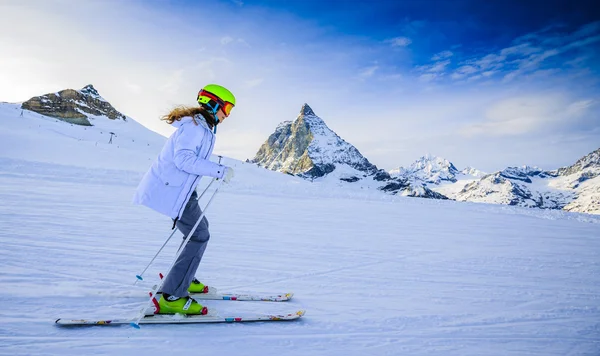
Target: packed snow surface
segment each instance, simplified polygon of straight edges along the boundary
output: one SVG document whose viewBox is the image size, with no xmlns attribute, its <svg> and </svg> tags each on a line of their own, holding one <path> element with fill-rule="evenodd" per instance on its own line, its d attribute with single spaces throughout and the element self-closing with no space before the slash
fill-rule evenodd
<svg viewBox="0 0 600 356">
<path fill-rule="evenodd" d="M 202 281 L 223 291 L 276 293 L 295 292 L 294 300 L 284 303 L 207 301 L 203 304 L 227 313 L 308 311 L 302 319 L 291 322 L 241 324 L 144 325 L 139 331 L 128 326 L 63 328 L 54 325 L 56 318 L 118 318 L 134 316 L 145 303 L 147 291 L 168 266 L 181 238 L 171 241 L 146 274 L 146 281 L 133 286 L 135 279 L 170 233 L 171 219 L 130 203 L 136 185 L 165 140 L 131 120 L 121 123 L 97 120 L 87 129 L 26 112 L 22 118 L 16 106 L 0 104 L 0 278 L 5 298 L 0 313 L 0 354 L 13 355 L 431 355 L 600 355 L 600 217 L 578 213 L 392 196 L 372 190 L 351 189 L 324 180 L 312 182 L 226 158 L 223 163 L 234 166 L 236 175 L 231 184 L 222 187 L 207 213 L 211 226 L 211 241 L 197 275 Z M 117 134 L 109 145 L 107 130 Z M 204 177 L 199 191 L 210 181 Z M 213 193 L 212 187 L 201 202 Z"/>
</svg>

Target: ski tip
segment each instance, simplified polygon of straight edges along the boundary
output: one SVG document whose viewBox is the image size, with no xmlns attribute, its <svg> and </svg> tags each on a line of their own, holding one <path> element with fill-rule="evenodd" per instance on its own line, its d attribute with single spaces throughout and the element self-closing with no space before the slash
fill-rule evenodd
<svg viewBox="0 0 600 356">
<path fill-rule="evenodd" d="M 136 329 L 140 329 L 140 327 L 138 323 L 132 322 L 131 321 L 130 326 L 131 326 Z"/>
<path fill-rule="evenodd" d="M 141 281 L 143 280 L 142 276 L 138 275 L 136 275 L 136 278 Z"/>
<path fill-rule="evenodd" d="M 58 318 L 55 322 L 57 325 L 61 319 L 62 318 Z"/>
</svg>

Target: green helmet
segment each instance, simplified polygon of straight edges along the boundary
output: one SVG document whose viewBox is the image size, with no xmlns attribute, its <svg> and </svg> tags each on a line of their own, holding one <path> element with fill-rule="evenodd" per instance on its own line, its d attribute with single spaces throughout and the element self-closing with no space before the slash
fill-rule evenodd
<svg viewBox="0 0 600 356">
<path fill-rule="evenodd" d="M 220 109 L 228 116 L 236 102 L 233 94 L 227 89 L 219 85 L 213 84 L 209 84 L 199 91 L 197 98 L 198 104 L 208 104 L 216 113 L 216 110 Z M 209 103 L 212 99 L 213 103 Z M 217 107 L 213 107 L 216 103 Z"/>
</svg>

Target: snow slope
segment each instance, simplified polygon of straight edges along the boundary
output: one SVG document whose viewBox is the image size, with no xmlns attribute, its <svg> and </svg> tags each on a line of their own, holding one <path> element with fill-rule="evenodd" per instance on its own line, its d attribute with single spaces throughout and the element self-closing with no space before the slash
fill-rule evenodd
<svg viewBox="0 0 600 356">
<path fill-rule="evenodd" d="M 293 291 L 296 297 L 288 303 L 271 303 L 208 301 L 207 306 L 224 311 L 284 311 L 305 308 L 308 314 L 297 322 L 247 324 L 144 326 L 141 330 L 125 327 L 57 328 L 53 323 L 56 318 L 119 317 L 134 315 L 145 300 L 145 292 L 168 265 L 179 243 L 173 240 L 149 270 L 146 284 L 132 286 L 136 277 L 170 233 L 170 219 L 130 203 L 137 182 L 165 140 L 140 127 L 129 126 L 117 138 L 132 138 L 109 146 L 100 121 L 92 130 L 26 114 L 5 104 L 0 106 L 0 283 L 4 286 L 6 303 L 0 310 L 0 355 L 175 355 L 179 354 L 304 355 L 596 355 L 600 353 L 600 217 L 570 212 L 391 196 L 369 190 L 351 190 L 323 181 L 310 182 L 231 159 L 223 160 L 237 169 L 235 179 L 219 193 L 207 214 L 211 224 L 211 241 L 197 277 L 221 290 L 270 292 Z"/>
<path fill-rule="evenodd" d="M 68 123 L 27 110 L 22 110 L 19 103 L 6 103 L 0 102 L 0 157 L 90 167 L 90 168 L 127 169 L 143 170 L 150 166 L 156 151 L 160 150 L 167 138 L 149 130 L 129 117 L 127 121 L 119 120 L 111 120 L 104 117 L 95 117 L 88 114 L 90 121 L 94 126 L 81 126 Z M 111 131 L 115 134 L 110 145 Z"/>
</svg>

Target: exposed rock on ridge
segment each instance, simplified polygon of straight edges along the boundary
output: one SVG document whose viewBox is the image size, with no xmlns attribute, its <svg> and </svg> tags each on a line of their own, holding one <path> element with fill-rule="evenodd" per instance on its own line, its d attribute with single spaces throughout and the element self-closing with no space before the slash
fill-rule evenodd
<svg viewBox="0 0 600 356">
<path fill-rule="evenodd" d="M 24 102 L 21 107 L 24 109 L 36 112 L 43 115 L 53 117 L 74 124 L 88 126 L 92 126 L 90 120 L 95 116 L 105 116 L 112 120 L 126 120 L 126 116 L 115 109 L 110 103 L 103 99 L 92 85 L 88 85 L 79 91 L 71 89 L 62 90 L 62 91 L 34 97 Z"/>
</svg>

